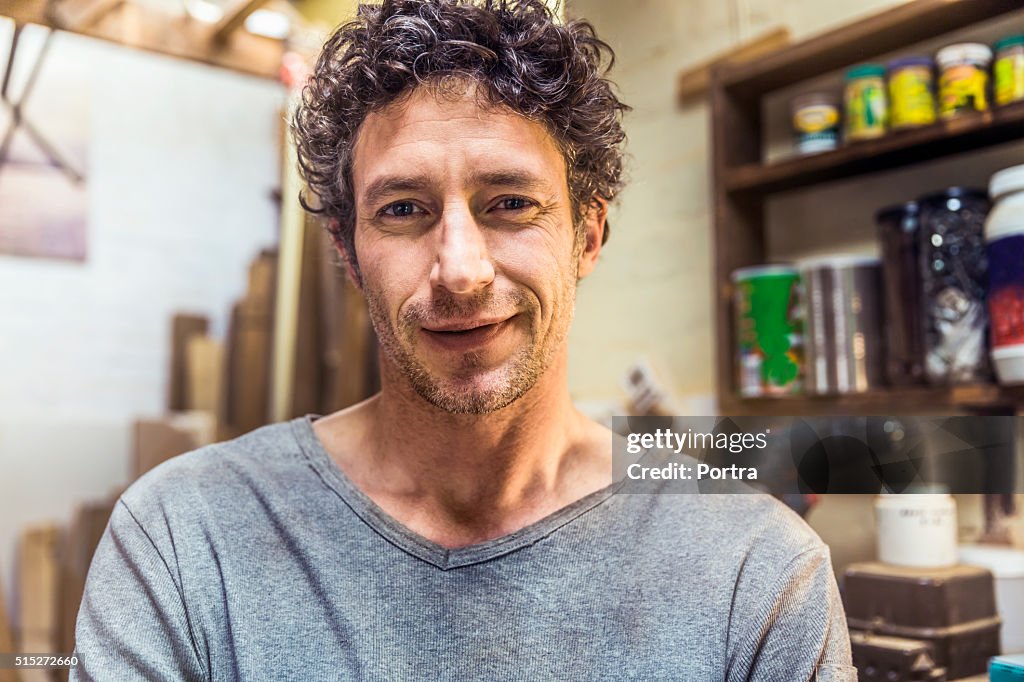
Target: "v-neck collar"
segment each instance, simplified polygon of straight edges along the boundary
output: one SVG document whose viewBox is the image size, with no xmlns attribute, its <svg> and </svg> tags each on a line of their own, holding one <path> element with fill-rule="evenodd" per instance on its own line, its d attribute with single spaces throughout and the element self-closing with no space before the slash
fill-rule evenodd
<svg viewBox="0 0 1024 682">
<path fill-rule="evenodd" d="M 376 533 L 401 550 L 442 570 L 454 569 L 496 559 L 530 545 L 549 535 L 609 499 L 620 485 L 622 481 L 615 482 L 582 498 L 519 530 L 507 535 L 456 549 L 449 549 L 407 528 L 384 510 L 352 482 L 338 466 L 319 440 L 313 428 L 313 422 L 319 415 L 309 415 L 291 420 L 292 431 L 304 455 L 325 484 L 338 495 L 353 512 Z"/>
</svg>

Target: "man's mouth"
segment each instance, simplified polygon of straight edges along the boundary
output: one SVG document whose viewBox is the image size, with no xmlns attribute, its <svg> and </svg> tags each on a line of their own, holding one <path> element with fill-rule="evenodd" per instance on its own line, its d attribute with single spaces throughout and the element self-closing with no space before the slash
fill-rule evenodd
<svg viewBox="0 0 1024 682">
<path fill-rule="evenodd" d="M 433 323 L 422 327 L 422 332 L 430 342 L 447 350 L 464 352 L 485 344 L 506 329 L 511 318 L 498 318 L 492 319 L 450 321 L 443 323 Z"/>
</svg>

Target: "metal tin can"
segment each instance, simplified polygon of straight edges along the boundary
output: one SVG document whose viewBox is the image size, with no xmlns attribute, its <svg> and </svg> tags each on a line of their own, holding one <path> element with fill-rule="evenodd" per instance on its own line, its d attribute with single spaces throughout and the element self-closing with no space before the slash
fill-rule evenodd
<svg viewBox="0 0 1024 682">
<path fill-rule="evenodd" d="M 888 66 L 889 76 L 890 118 L 892 129 L 906 128 L 932 124 L 936 119 L 934 89 L 934 61 L 927 57 L 909 57 L 891 61 Z"/>
<path fill-rule="evenodd" d="M 988 79 L 988 67 L 992 58 L 992 51 L 988 46 L 980 43 L 960 43 L 945 47 L 937 53 L 936 60 L 941 70 L 939 93 L 939 109 L 941 118 L 951 118 L 961 113 L 973 111 L 985 111 L 989 108 L 987 95 Z"/>
<path fill-rule="evenodd" d="M 809 154 L 832 150 L 837 147 L 839 135 L 839 110 L 834 96 L 826 93 L 808 93 L 795 98 L 792 103 L 793 127 L 796 134 L 796 149 L 801 154 Z"/>
<path fill-rule="evenodd" d="M 732 273 L 735 292 L 737 382 L 740 395 L 744 397 L 760 397 L 792 394 L 802 392 L 803 365 L 802 310 L 800 302 L 800 274 L 795 268 L 783 265 L 765 265 L 738 269 Z"/>
<path fill-rule="evenodd" d="M 888 121 L 888 100 L 885 87 L 885 67 L 873 64 L 865 64 L 851 69 L 846 75 L 846 83 L 844 91 L 845 126 L 845 139 L 849 141 L 878 138 L 885 134 Z"/>
<path fill-rule="evenodd" d="M 1024 33 L 1007 37 L 997 42 L 993 48 L 996 54 L 993 68 L 994 84 L 994 99 L 997 105 L 1005 105 L 1014 102 L 1024 100 Z"/>
<path fill-rule="evenodd" d="M 881 385 L 884 377 L 884 353 L 880 262 L 877 258 L 854 256 L 832 256 L 806 260 L 801 263 L 801 275 L 806 292 L 806 391 L 813 394 L 841 394 L 866 392 Z"/>
</svg>

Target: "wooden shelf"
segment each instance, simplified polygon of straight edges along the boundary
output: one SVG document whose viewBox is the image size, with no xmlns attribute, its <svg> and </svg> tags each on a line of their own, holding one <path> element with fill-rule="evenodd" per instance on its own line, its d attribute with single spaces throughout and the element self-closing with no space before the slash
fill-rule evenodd
<svg viewBox="0 0 1024 682">
<path fill-rule="evenodd" d="M 925 127 L 893 132 L 882 138 L 854 143 L 830 152 L 793 158 L 773 164 L 747 164 L 726 170 L 723 177 L 726 191 L 765 194 L 802 188 L 825 182 L 882 171 L 1024 138 L 1024 101 L 1007 106 L 962 116 Z"/>
<path fill-rule="evenodd" d="M 750 62 L 725 64 L 713 69 L 710 88 L 714 214 L 715 285 L 712 289 L 718 344 L 716 371 L 720 413 L 728 415 L 896 415 L 968 413 L 1011 414 L 1024 409 L 1024 387 L 1007 388 L 989 384 L 944 388 L 922 387 L 889 388 L 856 395 L 744 399 L 739 397 L 733 348 L 736 334 L 732 305 L 731 273 L 738 268 L 766 262 L 769 255 L 766 233 L 766 202 L 773 193 L 815 187 L 825 182 L 884 172 L 1024 138 L 1024 102 L 915 129 L 895 132 L 877 140 L 855 143 L 833 151 L 766 164 L 761 161 L 765 134 L 763 100 L 770 93 L 870 60 L 901 52 L 916 43 L 931 42 L 1014 12 L 1024 19 L 1024 0 L 913 0 L 890 10 Z"/>
<path fill-rule="evenodd" d="M 722 65 L 717 74 L 721 86 L 732 96 L 748 101 L 754 101 L 772 91 L 874 58 L 967 26 L 1024 8 L 1021 0 L 916 0 L 762 57 L 753 63 Z"/>
<path fill-rule="evenodd" d="M 964 411 L 1007 414 L 1014 414 L 1016 405 L 1024 403 L 1024 387 L 1004 387 L 988 384 L 973 384 L 953 387 L 911 387 L 882 389 L 868 393 L 830 396 L 791 396 L 747 399 L 734 396 L 721 396 L 720 413 L 732 416 L 807 416 L 850 415 L 914 415 L 936 412 Z"/>
</svg>

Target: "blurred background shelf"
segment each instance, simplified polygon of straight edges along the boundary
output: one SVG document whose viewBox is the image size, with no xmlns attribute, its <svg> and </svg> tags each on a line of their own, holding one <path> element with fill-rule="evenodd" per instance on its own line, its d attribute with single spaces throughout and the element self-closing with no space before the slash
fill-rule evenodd
<svg viewBox="0 0 1024 682">
<path fill-rule="evenodd" d="M 743 399 L 738 396 L 734 350 L 735 328 L 731 274 L 739 268 L 771 262 L 774 254 L 768 228 L 768 205 L 785 192 L 819 192 L 827 182 L 856 178 L 843 189 L 858 206 L 861 185 L 893 171 L 984 149 L 1008 148 L 1024 139 L 1024 102 L 966 115 L 924 127 L 890 133 L 880 139 L 858 142 L 816 155 L 784 158 L 772 157 L 769 102 L 798 93 L 802 87 L 822 87 L 829 77 L 838 84 L 842 71 L 859 63 L 932 50 L 956 40 L 973 39 L 1000 24 L 1024 20 L 1024 4 L 1019 0 L 916 0 L 745 63 L 725 62 L 712 69 L 710 92 L 712 148 L 713 236 L 715 283 L 713 298 L 717 340 L 716 381 L 720 413 L 738 415 L 850 415 L 963 413 L 1013 414 L 1024 408 L 1024 390 L 988 385 L 888 388 L 855 395 Z M 817 244 L 843 243 L 843 229 L 815 223 Z"/>
<path fill-rule="evenodd" d="M 747 164 L 727 170 L 724 177 L 725 189 L 731 193 L 746 192 L 764 194 L 809 187 L 817 184 L 900 167 L 1024 138 L 1024 101 L 985 112 L 978 112 L 920 128 L 893 132 L 880 139 L 863 141 L 820 154 L 796 157 L 773 164 Z"/>
<path fill-rule="evenodd" d="M 825 396 L 788 396 L 757 398 L 743 398 L 733 395 L 723 396 L 720 405 L 721 413 L 734 416 L 825 416 L 858 415 L 882 416 L 892 414 L 908 415 L 947 414 L 957 412 L 967 412 L 987 414 L 1012 414 L 1018 405 L 1024 404 L 1024 387 L 1004 387 L 992 384 L 967 384 L 947 387 L 896 387 L 867 393 Z"/>
<path fill-rule="evenodd" d="M 914 0 L 905 4 L 836 29 L 762 57 L 751 63 L 725 64 L 718 70 L 717 86 L 728 91 L 730 97 L 752 102 L 772 91 L 903 48 L 907 46 L 1021 9 L 1021 0 Z"/>
</svg>

